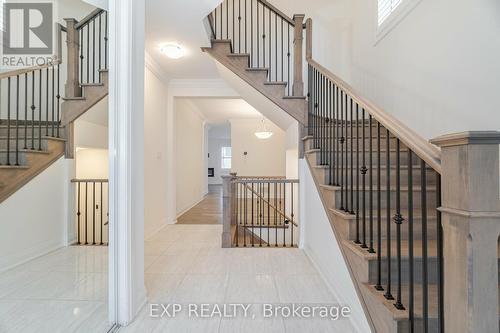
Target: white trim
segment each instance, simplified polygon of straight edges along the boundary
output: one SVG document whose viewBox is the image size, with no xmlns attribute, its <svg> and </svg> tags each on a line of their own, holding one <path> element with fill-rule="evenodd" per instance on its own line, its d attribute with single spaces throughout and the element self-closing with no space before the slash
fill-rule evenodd
<svg viewBox="0 0 500 333">
<path fill-rule="evenodd" d="M 169 79 L 167 74 L 163 69 L 160 64 L 153 59 L 147 51 L 145 51 L 145 66 L 163 83 L 167 85 L 168 85 L 169 81 Z"/>
<path fill-rule="evenodd" d="M 109 256 L 109 317 L 111 324 L 115 323 L 124 326 L 130 323 L 146 301 L 144 282 L 144 162 L 142 151 L 144 147 L 144 27 L 145 6 L 144 0 L 110 0 L 109 33 L 110 37 L 109 56 L 110 65 L 109 76 L 109 198 L 110 237 Z"/>
<path fill-rule="evenodd" d="M 375 12 L 374 16 L 375 34 L 375 40 L 374 45 L 376 45 L 387 35 L 408 15 L 422 0 L 402 0 L 401 4 L 399 4 L 395 10 L 385 19 L 383 23 L 379 27 L 378 20 L 378 1 L 376 1 Z"/>
<path fill-rule="evenodd" d="M 204 198 L 208 193 L 209 192 L 204 192 L 201 196 L 202 197 L 198 199 L 193 203 L 191 204 L 186 208 L 181 211 L 182 212 L 176 213 L 176 220 L 185 213 L 196 206 L 197 205 L 202 201 L 204 200 Z"/>
</svg>

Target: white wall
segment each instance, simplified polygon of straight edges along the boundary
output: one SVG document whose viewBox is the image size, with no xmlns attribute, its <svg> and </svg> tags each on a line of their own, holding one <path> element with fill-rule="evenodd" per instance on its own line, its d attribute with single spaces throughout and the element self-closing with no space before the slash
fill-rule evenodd
<svg viewBox="0 0 500 333">
<path fill-rule="evenodd" d="M 66 235 L 66 225 L 67 217 L 65 208 L 67 204 L 67 189 L 71 171 L 66 160 L 61 158 L 6 200 L 0 204 L 0 214 L 1 218 L 0 229 L 0 271 L 4 270 L 36 257 L 40 256 L 65 245 Z"/>
<path fill-rule="evenodd" d="M 147 238 L 160 228 L 165 225 L 167 217 L 167 186 L 166 145 L 167 141 L 165 127 L 167 122 L 166 103 L 167 85 L 163 78 L 148 66 L 145 69 L 145 89 L 144 124 L 145 128 L 144 133 L 144 137 L 145 199 L 145 237 Z"/>
<path fill-rule="evenodd" d="M 231 119 L 232 164 L 231 171 L 243 176 L 285 176 L 286 172 L 286 136 L 285 132 L 269 121 L 266 121 L 267 126 L 273 133 L 270 139 L 263 140 L 259 139 L 253 134 L 262 128 L 261 119 Z M 243 154 L 247 151 L 247 155 Z"/>
<path fill-rule="evenodd" d="M 179 216 L 201 200 L 206 193 L 206 177 L 204 143 L 204 120 L 200 114 L 192 104 L 188 100 L 182 99 L 176 99 L 175 106 L 175 126 L 177 130 L 175 139 L 176 187 L 176 214 Z"/>
<path fill-rule="evenodd" d="M 108 127 L 98 124 L 82 120 L 77 120 L 75 123 L 75 147 L 108 149 Z"/>
<path fill-rule="evenodd" d="M 330 289 L 336 298 L 339 304 L 345 305 L 351 307 L 351 324 L 356 328 L 358 333 L 371 331 L 348 270 L 347 264 L 344 258 L 325 211 L 315 184 L 306 161 L 302 158 L 299 163 L 300 183 L 300 228 L 301 232 L 300 245 L 304 250 L 327 283 Z"/>
<path fill-rule="evenodd" d="M 77 179 L 108 179 L 109 175 L 109 170 L 108 149 L 77 149 L 75 157 L 75 162 L 76 169 L 75 173 Z"/>
</svg>

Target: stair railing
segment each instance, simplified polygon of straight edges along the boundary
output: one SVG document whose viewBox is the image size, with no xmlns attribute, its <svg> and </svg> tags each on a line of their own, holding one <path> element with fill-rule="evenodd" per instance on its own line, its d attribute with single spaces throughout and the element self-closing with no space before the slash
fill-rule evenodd
<svg viewBox="0 0 500 333">
<path fill-rule="evenodd" d="M 440 332 L 443 332 L 443 252 L 441 214 L 438 209 L 441 205 L 441 170 L 440 151 L 394 118 L 359 95 L 353 88 L 312 59 L 311 42 L 311 22 L 309 18 L 306 22 L 308 75 L 308 133 L 312 138 L 312 148 L 318 152 L 318 164 L 325 166 L 328 184 L 337 188 L 336 208 L 347 216 L 351 215 L 355 220 L 355 244 L 376 256 L 377 274 L 375 289 L 382 292 L 387 300 L 394 300 L 394 305 L 399 311 L 408 310 L 412 332 L 418 324 L 424 333 L 428 331 L 430 318 L 436 318 Z M 408 253 L 402 253 L 403 232 L 407 234 Z M 429 254 L 430 242 L 435 242 L 436 253 Z M 415 307 L 418 301 L 423 310 L 416 315 Z M 402 255 L 408 255 L 408 264 L 403 267 Z M 417 299 L 417 283 L 422 288 L 418 293 L 421 297 Z M 434 273 L 433 281 L 429 281 L 430 272 Z M 429 313 L 430 308 L 437 309 L 436 313 Z M 430 285 L 436 286 L 436 290 L 430 290 Z M 417 254 L 422 260 L 416 260 Z"/>
<path fill-rule="evenodd" d="M 22 164 L 20 152 L 27 150 L 35 150 L 40 151 L 44 149 L 43 137 L 61 137 L 60 124 L 60 116 L 61 96 L 60 91 L 61 75 L 60 66 L 62 62 L 62 36 L 66 30 L 61 24 L 56 24 L 57 50 L 51 61 L 42 65 L 0 73 L 0 130 L 2 134 L 0 140 L 0 165 L 17 166 Z"/>
<path fill-rule="evenodd" d="M 76 244 L 81 245 L 109 245 L 109 202 L 108 198 L 109 190 L 107 179 L 74 179 L 70 182 L 76 184 L 75 200 L 76 204 L 75 229 Z"/>
<path fill-rule="evenodd" d="M 230 40 L 233 54 L 248 54 L 250 58 L 249 68 L 268 68 L 268 82 L 287 82 L 286 92 L 288 96 L 304 96 L 304 86 L 302 77 L 303 29 L 303 23 L 304 15 L 295 15 L 292 19 L 264 0 L 225 0 L 208 16 L 213 40 Z"/>
<path fill-rule="evenodd" d="M 296 216 L 298 199 L 298 180 L 281 177 L 237 177 L 235 173 L 223 178 L 224 184 L 223 196 L 226 200 L 224 207 L 225 216 L 223 228 L 226 233 L 226 243 L 222 242 L 224 247 L 297 247 L 299 236 L 298 220 Z"/>
</svg>

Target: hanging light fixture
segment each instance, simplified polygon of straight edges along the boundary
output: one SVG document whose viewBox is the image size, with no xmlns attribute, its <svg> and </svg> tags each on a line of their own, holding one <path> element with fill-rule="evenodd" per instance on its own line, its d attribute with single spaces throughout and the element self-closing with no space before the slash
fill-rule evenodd
<svg viewBox="0 0 500 333">
<path fill-rule="evenodd" d="M 254 133 L 257 138 L 262 139 L 269 139 L 273 134 L 273 132 L 267 129 L 267 127 L 265 123 L 265 119 L 262 119 L 262 128 L 261 130 Z"/>
</svg>

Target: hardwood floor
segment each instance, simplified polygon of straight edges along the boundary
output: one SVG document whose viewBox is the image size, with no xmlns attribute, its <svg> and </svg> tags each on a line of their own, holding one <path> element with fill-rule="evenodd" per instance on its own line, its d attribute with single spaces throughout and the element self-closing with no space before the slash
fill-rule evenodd
<svg viewBox="0 0 500 333">
<path fill-rule="evenodd" d="M 202 201 L 179 217 L 177 220 L 177 224 L 222 224 L 222 185 L 209 185 L 209 192 Z"/>
</svg>

